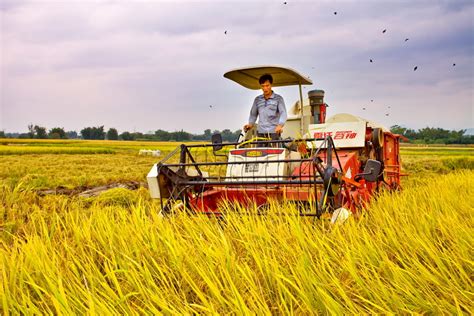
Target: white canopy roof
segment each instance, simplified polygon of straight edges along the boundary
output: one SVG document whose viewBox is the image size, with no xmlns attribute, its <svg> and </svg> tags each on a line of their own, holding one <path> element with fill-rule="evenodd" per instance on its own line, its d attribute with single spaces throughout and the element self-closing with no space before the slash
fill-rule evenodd
<svg viewBox="0 0 474 316">
<path fill-rule="evenodd" d="M 308 85 L 312 85 L 312 81 L 307 77 L 290 68 L 268 65 L 258 66 L 236 69 L 229 71 L 224 74 L 224 77 L 234 81 L 247 88 L 257 90 L 261 88 L 258 81 L 261 76 L 265 74 L 270 74 L 273 78 L 273 82 L 272 86 Z"/>
</svg>

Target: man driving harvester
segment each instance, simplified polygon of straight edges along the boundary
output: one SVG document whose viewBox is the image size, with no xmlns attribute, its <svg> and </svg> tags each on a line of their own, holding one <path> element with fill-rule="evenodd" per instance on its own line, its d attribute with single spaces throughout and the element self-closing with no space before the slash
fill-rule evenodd
<svg viewBox="0 0 474 316">
<path fill-rule="evenodd" d="M 251 108 L 249 119 L 249 123 L 244 126 L 245 133 L 253 127 L 259 116 L 259 120 L 257 132 L 258 137 L 262 137 L 269 138 L 273 140 L 278 140 L 283 130 L 283 127 L 287 119 L 287 113 L 284 101 L 282 97 L 272 91 L 273 77 L 269 74 L 264 74 L 259 79 L 259 83 L 263 92 L 263 94 L 256 97 Z"/>
</svg>

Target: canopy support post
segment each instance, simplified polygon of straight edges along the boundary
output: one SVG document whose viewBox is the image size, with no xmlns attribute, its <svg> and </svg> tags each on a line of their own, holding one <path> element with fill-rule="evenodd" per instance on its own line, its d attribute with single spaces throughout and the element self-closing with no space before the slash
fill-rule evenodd
<svg viewBox="0 0 474 316">
<path fill-rule="evenodd" d="M 303 101 L 302 86 L 300 82 L 298 86 L 299 86 L 300 104 L 300 116 L 301 114 L 300 121 L 300 133 L 301 133 L 300 137 L 303 138 L 304 136 L 304 123 L 303 108 L 304 104 Z"/>
</svg>

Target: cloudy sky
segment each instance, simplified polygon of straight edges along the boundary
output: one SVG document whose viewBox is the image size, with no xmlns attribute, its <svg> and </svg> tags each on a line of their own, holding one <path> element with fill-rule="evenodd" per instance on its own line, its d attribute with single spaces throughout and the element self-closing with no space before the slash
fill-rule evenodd
<svg viewBox="0 0 474 316">
<path fill-rule="evenodd" d="M 77 131 L 87 126 L 115 127 L 120 131 L 184 130 L 196 133 L 208 128 L 237 130 L 246 122 L 251 104 L 258 91 L 248 90 L 222 77 L 227 70 L 250 65 L 273 64 L 291 67 L 311 77 L 314 84 L 303 91 L 316 88 L 325 90 L 329 115 L 344 112 L 362 116 L 389 126 L 397 124 L 412 128 L 433 127 L 457 129 L 474 127 L 474 23 L 474 1 L 295 1 L 189 1 L 40 1 L 0 0 L 1 45 L 0 58 L 0 129 L 9 132 L 24 132 L 30 122 L 50 128 L 58 126 Z M 297 87 L 273 89 L 284 97 L 288 108 L 298 99 Z"/>
</svg>

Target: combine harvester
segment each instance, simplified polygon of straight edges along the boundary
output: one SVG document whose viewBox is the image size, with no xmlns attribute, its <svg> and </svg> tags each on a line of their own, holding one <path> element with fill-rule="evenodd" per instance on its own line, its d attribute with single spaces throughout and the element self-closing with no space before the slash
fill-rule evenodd
<svg viewBox="0 0 474 316">
<path fill-rule="evenodd" d="M 326 110 L 328 106 L 324 101 L 324 90 L 313 90 L 308 92 L 309 105 L 303 103 L 302 85 L 312 85 L 310 79 L 289 68 L 273 66 L 263 66 L 231 70 L 223 76 L 247 88 L 256 90 L 261 89 L 257 79 L 264 74 L 270 74 L 274 77 L 273 87 L 298 85 L 300 98 L 295 107 L 297 114 L 289 117 L 280 140 L 257 139 L 255 128 L 241 134 L 237 142 L 222 142 L 222 135 L 213 135 L 210 144 L 182 144 L 161 161 L 153 166 L 147 177 L 151 197 L 160 199 L 163 214 L 182 209 L 193 212 L 220 216 L 223 205 L 235 204 L 264 210 L 270 203 L 288 201 L 297 204 L 301 215 L 319 217 L 325 213 L 333 214 L 333 220 L 338 217 L 345 218 L 363 208 L 380 188 L 395 190 L 400 189 L 401 163 L 399 153 L 400 135 L 394 134 L 379 124 L 348 114 L 338 114 L 326 119 Z"/>
</svg>

